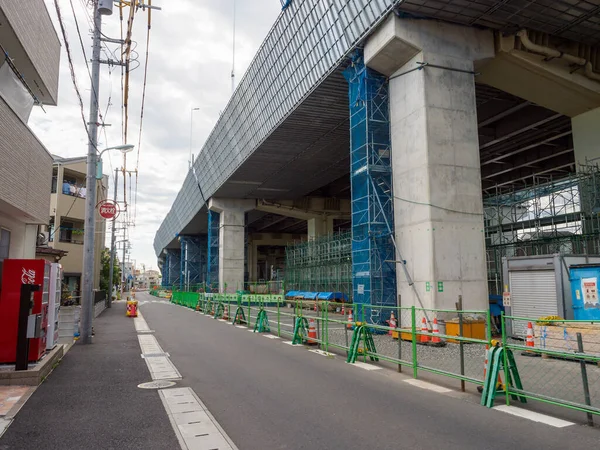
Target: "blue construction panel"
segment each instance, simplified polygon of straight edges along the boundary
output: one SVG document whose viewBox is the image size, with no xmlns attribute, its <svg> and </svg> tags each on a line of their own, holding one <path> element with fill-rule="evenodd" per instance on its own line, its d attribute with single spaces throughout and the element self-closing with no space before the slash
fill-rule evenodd
<svg viewBox="0 0 600 450">
<path fill-rule="evenodd" d="M 352 228 L 353 302 L 357 304 L 384 306 L 396 306 L 396 283 L 395 250 L 392 235 L 394 229 L 389 110 L 389 86 L 387 78 L 365 66 L 362 51 L 358 50 L 351 55 L 351 64 L 343 73 L 349 85 L 351 156 Z M 383 324 L 389 318 L 378 308 L 365 308 L 365 320 L 370 323 Z"/>
<path fill-rule="evenodd" d="M 600 305 L 598 293 L 598 281 L 600 278 L 600 265 L 596 264 L 571 266 L 570 271 L 570 277 L 572 296 L 572 305 L 565 305 L 565 309 L 568 313 L 572 308 L 574 320 L 595 321 L 600 321 Z"/>
<path fill-rule="evenodd" d="M 220 214 L 209 210 L 208 215 L 207 259 L 207 276 L 206 281 L 212 288 L 216 287 L 218 290 L 219 276 L 219 240 Z"/>
</svg>

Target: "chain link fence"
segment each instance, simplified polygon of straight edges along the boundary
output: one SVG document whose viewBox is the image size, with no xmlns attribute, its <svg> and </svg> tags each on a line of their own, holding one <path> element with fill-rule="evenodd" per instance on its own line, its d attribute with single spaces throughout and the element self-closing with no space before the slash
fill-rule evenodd
<svg viewBox="0 0 600 450">
<path fill-rule="evenodd" d="M 522 398 L 537 400 L 593 414 L 600 414 L 600 323 L 584 321 L 522 318 L 509 316 L 504 316 L 502 320 L 502 332 L 503 347 L 510 350 L 514 356 L 516 368 L 522 385 L 507 386 L 507 403 L 511 394 Z"/>
</svg>

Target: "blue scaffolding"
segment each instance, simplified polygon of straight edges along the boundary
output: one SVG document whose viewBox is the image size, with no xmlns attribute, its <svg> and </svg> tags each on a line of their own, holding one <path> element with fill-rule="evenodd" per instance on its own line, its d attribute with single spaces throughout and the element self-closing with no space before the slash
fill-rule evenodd
<svg viewBox="0 0 600 450">
<path fill-rule="evenodd" d="M 392 234 L 394 229 L 390 131 L 389 116 L 389 85 L 386 77 L 366 67 L 364 61 L 362 50 L 357 50 L 351 57 L 351 64 L 343 73 L 349 85 L 349 96 L 351 139 L 352 240 L 353 303 L 377 306 L 396 306 L 396 283 L 395 248 Z M 378 308 L 365 308 L 365 320 L 370 323 L 382 324 L 389 317 Z"/>
<path fill-rule="evenodd" d="M 181 267 L 180 288 L 183 289 L 185 288 L 196 289 L 197 285 L 205 282 L 207 273 L 207 238 L 205 234 L 204 236 L 180 236 L 181 252 Z"/>
<path fill-rule="evenodd" d="M 207 245 L 208 249 L 207 256 L 207 276 L 206 281 L 214 290 L 215 286 L 218 290 L 219 276 L 219 238 L 220 214 L 213 211 L 208 211 L 208 230 Z"/>
<path fill-rule="evenodd" d="M 163 273 L 163 280 L 162 285 L 166 288 L 176 288 L 180 287 L 181 269 L 181 257 L 179 249 L 167 249 L 166 254 L 165 263 Z"/>
</svg>

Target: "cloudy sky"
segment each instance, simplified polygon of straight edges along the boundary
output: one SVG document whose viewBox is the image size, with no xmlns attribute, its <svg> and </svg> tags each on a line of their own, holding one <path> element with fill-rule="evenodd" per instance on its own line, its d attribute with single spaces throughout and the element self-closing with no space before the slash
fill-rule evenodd
<svg viewBox="0 0 600 450">
<path fill-rule="evenodd" d="M 149 64 L 142 137 L 139 158 L 139 173 L 136 211 L 130 206 L 131 219 L 135 218 L 135 227 L 130 227 L 129 236 L 132 244 L 131 259 L 149 268 L 158 266 L 152 245 L 157 228 L 170 208 L 187 172 L 190 146 L 190 108 L 200 108 L 193 112 L 193 151 L 197 154 L 231 96 L 233 8 L 234 0 L 153 0 L 153 5 L 160 6 L 162 11 L 153 11 L 149 50 Z M 83 156 L 87 153 L 87 139 L 70 74 L 65 46 L 63 41 L 60 75 L 58 107 L 34 108 L 29 124 L 51 153 L 66 157 Z M 281 10 L 280 0 L 236 0 L 236 81 L 240 79 Z M 82 95 L 87 120 L 90 94 L 90 81 L 78 36 L 71 7 L 72 3 L 88 58 L 91 54 L 91 10 L 87 5 L 92 0 L 58 0 L 72 54 L 78 86 Z M 133 36 L 140 66 L 131 73 L 130 90 L 128 143 L 136 145 L 136 150 L 127 157 L 127 170 L 135 169 L 136 165 L 146 41 L 147 13 L 140 11 L 135 15 Z M 104 66 L 101 71 L 100 104 L 105 123 L 112 124 L 99 134 L 99 149 L 122 144 L 121 121 L 121 68 Z M 117 7 L 115 13 L 103 18 L 103 34 L 115 38 L 120 38 L 120 22 Z M 119 151 L 104 154 L 104 173 L 108 175 L 123 164 Z M 118 59 L 119 45 L 107 44 L 108 49 L 103 50 L 102 59 Z M 45 0 L 62 42 L 54 0 Z M 109 181 L 111 199 L 114 180 L 112 175 Z M 122 179 L 118 197 L 122 199 Z M 135 186 L 135 175 L 130 185 Z"/>
</svg>

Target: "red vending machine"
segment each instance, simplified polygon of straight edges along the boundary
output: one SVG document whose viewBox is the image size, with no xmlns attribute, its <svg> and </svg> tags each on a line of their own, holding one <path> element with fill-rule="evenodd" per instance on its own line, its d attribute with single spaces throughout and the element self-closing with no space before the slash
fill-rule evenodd
<svg viewBox="0 0 600 450">
<path fill-rule="evenodd" d="M 12 363 L 16 361 L 16 352 L 21 284 L 36 284 L 41 286 L 41 290 L 33 293 L 34 302 L 31 314 L 41 314 L 41 328 L 40 337 L 29 339 L 29 362 L 37 362 L 46 352 L 46 339 L 48 320 L 48 309 L 50 282 L 50 273 L 51 263 L 45 260 L 37 259 L 22 260 L 16 259 L 5 259 L 3 263 L 2 284 L 2 291 L 0 295 L 0 363 Z"/>
</svg>

